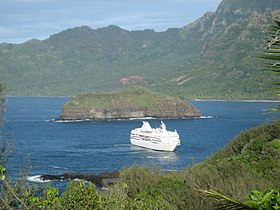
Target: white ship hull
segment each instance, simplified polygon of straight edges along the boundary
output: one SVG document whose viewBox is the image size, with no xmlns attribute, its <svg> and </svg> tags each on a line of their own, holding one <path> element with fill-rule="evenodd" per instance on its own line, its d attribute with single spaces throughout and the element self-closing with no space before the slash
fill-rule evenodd
<svg viewBox="0 0 280 210">
<path fill-rule="evenodd" d="M 137 128 L 131 131 L 130 138 L 131 144 L 145 148 L 161 151 L 174 151 L 176 147 L 180 145 L 179 134 L 175 131 L 166 131 L 165 126 L 162 122 L 162 124 L 164 127 L 164 129 L 161 128 L 155 129 L 148 127 L 148 129 L 146 128 Z"/>
<path fill-rule="evenodd" d="M 146 141 L 133 139 L 130 139 L 131 143 L 131 144 L 145 148 L 152 149 L 152 150 L 165 151 L 174 151 L 178 144 L 176 143 L 170 142 L 172 143 L 167 142 L 167 143 L 162 142 L 158 142 L 151 139 L 150 141 Z"/>
</svg>

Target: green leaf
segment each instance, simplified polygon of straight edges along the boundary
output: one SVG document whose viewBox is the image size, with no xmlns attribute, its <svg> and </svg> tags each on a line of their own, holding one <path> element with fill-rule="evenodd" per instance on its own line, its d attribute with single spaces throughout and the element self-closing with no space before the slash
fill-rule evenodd
<svg viewBox="0 0 280 210">
<path fill-rule="evenodd" d="M 0 180 L 5 180 L 6 176 L 5 178 L 5 175 L 0 175 Z"/>
<path fill-rule="evenodd" d="M 216 199 L 218 202 L 218 208 L 216 208 L 222 210 L 233 209 L 237 210 L 239 209 L 248 210 L 253 209 L 247 205 L 240 202 L 236 200 L 235 199 L 221 193 L 221 192 L 215 190 L 209 189 L 211 190 L 199 190 L 197 191 L 208 196 L 209 197 Z"/>
<path fill-rule="evenodd" d="M 0 166 L 0 180 L 5 180 L 6 176 L 5 178 L 6 171 L 6 168 L 2 166 Z"/>
</svg>

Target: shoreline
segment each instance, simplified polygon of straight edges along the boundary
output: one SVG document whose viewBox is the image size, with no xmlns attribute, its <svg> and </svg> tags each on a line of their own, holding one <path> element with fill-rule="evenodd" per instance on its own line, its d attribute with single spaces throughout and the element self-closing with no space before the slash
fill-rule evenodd
<svg viewBox="0 0 280 210">
<path fill-rule="evenodd" d="M 280 101 L 280 100 L 266 99 L 198 99 L 200 98 L 194 99 L 189 99 L 185 98 L 187 99 L 181 99 L 184 100 L 188 101 L 203 102 L 211 101 L 216 102 L 214 101 L 221 102 L 260 102 L 275 103 L 279 103 Z M 34 98 L 70 98 L 74 96 L 3 96 L 6 98 L 14 98 L 18 97 L 29 98 L 27 97 Z"/>
<path fill-rule="evenodd" d="M 68 123 L 85 122 L 92 122 L 109 121 L 128 121 L 151 120 L 164 120 L 185 119 L 206 119 L 219 118 L 215 116 L 207 116 L 201 115 L 203 116 L 190 117 L 172 118 L 164 118 L 148 117 L 130 118 L 121 118 L 103 119 L 93 119 L 89 118 L 81 119 L 55 119 L 45 120 L 48 122 L 64 123 Z"/>
<path fill-rule="evenodd" d="M 74 96 L 28 96 L 24 95 L 22 96 L 3 96 L 6 98 L 17 98 L 15 97 L 29 98 L 27 97 L 34 98 L 36 97 L 41 98 L 69 98 Z"/>
<path fill-rule="evenodd" d="M 280 100 L 275 100 L 259 99 L 231 99 L 233 100 L 227 99 L 186 99 L 187 101 L 204 102 L 211 101 L 216 102 L 214 101 L 219 102 L 258 102 L 275 103 L 279 103 L 280 101 Z"/>
</svg>

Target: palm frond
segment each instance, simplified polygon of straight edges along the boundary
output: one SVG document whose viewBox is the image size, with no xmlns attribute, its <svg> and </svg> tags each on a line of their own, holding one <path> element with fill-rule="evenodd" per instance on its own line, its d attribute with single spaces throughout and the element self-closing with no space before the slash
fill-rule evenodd
<svg viewBox="0 0 280 210">
<path fill-rule="evenodd" d="M 231 197 L 225 195 L 218 191 L 210 189 L 211 190 L 203 190 L 199 189 L 197 191 L 209 197 L 214 199 L 218 202 L 217 205 L 216 209 L 219 210 L 242 210 L 240 209 L 247 210 L 252 210 L 254 209 L 246 205 Z"/>
<path fill-rule="evenodd" d="M 273 20 L 275 24 L 270 26 L 268 31 L 270 38 L 270 40 L 268 40 L 267 49 L 263 51 L 263 53 L 260 57 L 266 61 L 263 70 L 274 74 L 279 75 L 280 71 L 280 21 L 276 20 Z M 271 88 L 272 89 L 277 90 L 277 95 L 280 88 L 280 82 L 275 82 L 277 83 L 270 84 Z"/>
</svg>

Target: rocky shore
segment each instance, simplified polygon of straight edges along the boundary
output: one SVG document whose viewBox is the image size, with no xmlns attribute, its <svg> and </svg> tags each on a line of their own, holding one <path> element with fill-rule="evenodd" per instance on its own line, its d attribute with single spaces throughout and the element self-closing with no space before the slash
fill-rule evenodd
<svg viewBox="0 0 280 210">
<path fill-rule="evenodd" d="M 64 173 L 60 175 L 42 175 L 38 178 L 42 181 L 61 181 L 78 180 L 76 179 L 87 181 L 94 183 L 97 187 L 101 187 L 105 185 L 109 185 L 115 183 L 116 181 L 119 177 L 119 172 L 117 171 L 113 171 L 115 172 L 106 172 L 98 174 L 85 174 L 73 172 L 70 172 Z"/>
</svg>

